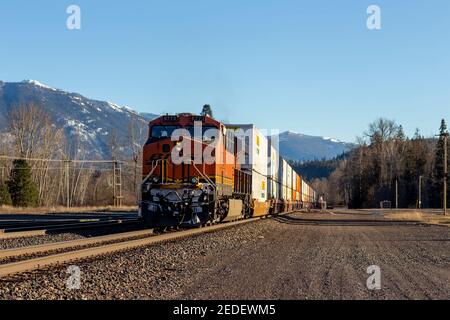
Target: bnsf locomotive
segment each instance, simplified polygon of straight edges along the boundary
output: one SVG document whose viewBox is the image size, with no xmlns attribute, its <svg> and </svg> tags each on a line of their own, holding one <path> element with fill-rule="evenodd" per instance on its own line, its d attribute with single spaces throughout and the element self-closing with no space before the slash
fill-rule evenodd
<svg viewBox="0 0 450 320">
<path fill-rule="evenodd" d="M 143 150 L 143 169 L 142 198 L 140 204 L 140 213 L 147 224 L 156 227 L 196 227 L 211 223 L 268 215 L 291 211 L 306 207 L 315 207 L 318 202 L 317 194 L 311 189 L 279 154 L 276 147 L 252 125 L 225 125 L 210 117 L 190 114 L 163 115 L 149 123 L 149 136 Z"/>
</svg>

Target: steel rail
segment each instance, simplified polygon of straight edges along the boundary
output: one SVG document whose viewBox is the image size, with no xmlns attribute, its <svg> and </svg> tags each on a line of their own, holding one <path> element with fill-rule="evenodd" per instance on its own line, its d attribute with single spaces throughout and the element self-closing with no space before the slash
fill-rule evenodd
<svg viewBox="0 0 450 320">
<path fill-rule="evenodd" d="M 16 248 L 0 250 L 0 259 L 16 257 L 33 254 L 41 253 L 51 251 L 77 247 L 88 245 L 100 244 L 106 242 L 127 239 L 140 236 L 153 235 L 153 229 L 145 229 L 147 230 L 142 230 L 122 233 L 110 235 L 101 236 L 90 238 L 60 242 L 31 246 Z"/>
<path fill-rule="evenodd" d="M 46 226 L 25 228 L 9 229 L 4 230 L 0 230 L 0 240 L 4 239 L 23 238 L 38 236 L 42 236 L 47 235 L 53 232 L 59 232 L 84 229 L 105 227 L 112 226 L 130 224 L 136 223 L 140 221 L 139 219 L 120 219 L 116 220 L 101 221 L 93 223 L 92 222 L 86 223 L 77 223 Z"/>
<path fill-rule="evenodd" d="M 3 230 L 3 233 L 11 233 L 24 231 L 45 230 L 51 231 L 54 230 L 66 230 L 75 229 L 79 227 L 87 227 L 108 225 L 121 224 L 129 222 L 137 222 L 137 219 L 129 219 L 131 220 L 123 219 L 112 219 L 108 220 L 99 221 L 91 222 L 72 222 L 56 224 L 48 224 L 25 226 L 13 228 L 7 228 Z"/>
<path fill-rule="evenodd" d="M 0 233 L 0 240 L 8 239 L 27 238 L 37 236 L 43 236 L 47 234 L 47 230 L 36 230 L 34 231 L 28 231 L 9 233 Z"/>
<path fill-rule="evenodd" d="M 82 223 L 95 223 L 105 221 L 118 220 L 112 218 L 110 219 L 83 219 L 61 220 L 45 220 L 39 221 L 41 220 L 31 221 L 19 221 L 4 223 L 0 223 L 0 232 L 8 232 L 8 230 L 13 230 L 17 229 L 18 230 L 24 228 L 40 228 L 57 226 L 64 225 Z M 26 231 L 25 229 L 20 231 Z"/>
<path fill-rule="evenodd" d="M 63 264 L 75 261 L 118 252 L 131 249 L 189 237 L 202 234 L 209 233 L 260 220 L 260 218 L 252 218 L 250 219 L 216 225 L 199 229 L 193 229 L 160 235 L 142 239 L 131 240 L 84 249 L 66 252 L 27 260 L 0 265 L 0 278 L 10 276 L 17 274 L 45 268 L 57 264 Z"/>
</svg>

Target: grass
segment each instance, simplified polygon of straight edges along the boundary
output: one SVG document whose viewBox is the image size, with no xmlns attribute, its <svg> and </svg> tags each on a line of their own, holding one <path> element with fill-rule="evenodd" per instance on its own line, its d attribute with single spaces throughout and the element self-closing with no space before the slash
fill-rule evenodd
<svg viewBox="0 0 450 320">
<path fill-rule="evenodd" d="M 27 208 L 22 208 L 7 206 L 0 206 L 0 214 L 35 214 L 37 215 L 42 214 L 46 214 L 81 213 L 86 213 L 95 212 L 99 213 L 104 212 L 128 212 L 137 211 L 137 206 L 124 206 L 120 207 L 106 206 L 97 206 L 77 207 L 73 207 L 69 208 L 61 206 L 49 207 Z"/>
<path fill-rule="evenodd" d="M 396 220 L 402 220 L 415 221 L 429 224 L 433 224 L 446 226 L 450 227 L 450 214 L 445 216 L 439 211 L 431 212 L 426 210 L 422 211 L 413 210 L 411 211 L 402 211 L 397 212 L 393 211 L 384 215 L 386 218 Z"/>
<path fill-rule="evenodd" d="M 416 211 L 403 211 L 397 212 L 393 211 L 395 212 L 387 213 L 385 216 L 386 218 L 404 221 L 422 221 L 424 220 L 424 216 L 422 212 Z"/>
</svg>

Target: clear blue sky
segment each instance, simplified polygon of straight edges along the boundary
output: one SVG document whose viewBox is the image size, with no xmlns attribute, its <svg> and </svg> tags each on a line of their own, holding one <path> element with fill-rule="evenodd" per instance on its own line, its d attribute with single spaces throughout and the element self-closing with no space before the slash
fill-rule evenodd
<svg viewBox="0 0 450 320">
<path fill-rule="evenodd" d="M 371 0 L 291 0 L 165 0 L 155 1 L 47 0 L 35 1 L 15 0 L 0 2 L 0 79 L 6 81 L 34 79 L 55 87 L 80 93 L 88 97 L 129 105 L 140 111 L 157 113 L 168 112 L 198 112 L 205 103 L 211 104 L 218 119 L 232 122 L 253 123 L 260 127 L 296 131 L 308 134 L 329 136 L 350 141 L 362 133 L 370 122 L 381 116 L 392 118 L 403 124 L 409 135 L 419 126 L 426 135 L 437 132 L 441 118 L 450 118 L 450 1 L 446 0 Z M 382 31 L 369 31 L 366 27 L 366 9 L 371 4 L 380 5 L 382 12 Z M 82 31 L 66 30 L 66 9 L 71 3 L 81 6 Z"/>
</svg>

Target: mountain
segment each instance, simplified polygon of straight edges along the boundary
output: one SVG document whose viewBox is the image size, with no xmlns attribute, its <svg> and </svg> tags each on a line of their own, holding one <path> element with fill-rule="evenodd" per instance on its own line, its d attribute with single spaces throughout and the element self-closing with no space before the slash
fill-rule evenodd
<svg viewBox="0 0 450 320">
<path fill-rule="evenodd" d="M 331 159 L 342 154 L 343 153 L 350 150 L 356 146 L 354 144 L 343 142 L 332 138 L 306 135 L 290 131 L 287 131 L 280 134 L 278 138 L 279 140 L 279 145 L 280 153 L 287 159 L 301 161 L 305 161 L 327 159 Z"/>
<path fill-rule="evenodd" d="M 133 117 L 140 120 L 143 130 L 140 135 L 145 142 L 147 133 L 145 123 L 158 116 L 151 113 L 140 113 L 127 106 L 120 106 L 111 102 L 102 101 L 90 99 L 79 94 L 65 91 L 51 87 L 34 80 L 26 80 L 22 82 L 0 82 L 0 133 L 5 132 L 8 123 L 7 118 L 13 107 L 28 104 L 33 104 L 40 108 L 53 117 L 54 125 L 64 128 L 68 141 L 74 142 L 79 141 L 86 153 L 85 157 L 93 159 L 111 159 L 110 144 L 113 132 L 116 136 L 118 141 L 125 145 L 123 153 L 128 153 L 126 144 L 129 143 L 128 134 L 130 119 Z M 333 139 L 305 135 L 287 131 L 279 135 L 281 154 L 288 159 L 304 161 L 324 158 L 329 159 L 351 149 L 354 145 Z M 73 147 L 78 143 L 72 143 Z"/>
<path fill-rule="evenodd" d="M 77 93 L 73 93 L 53 88 L 34 80 L 26 80 L 22 82 L 0 82 L 0 133 L 7 127 L 7 118 L 10 110 L 16 106 L 28 104 L 33 104 L 50 114 L 56 126 L 64 128 L 68 141 L 79 141 L 86 153 L 86 158 L 111 158 L 110 147 L 111 136 L 114 131 L 118 141 L 125 142 L 128 135 L 129 122 L 132 117 L 146 123 L 157 115 L 148 113 L 139 113 L 127 106 L 120 106 L 111 102 L 100 101 L 87 98 Z"/>
</svg>

